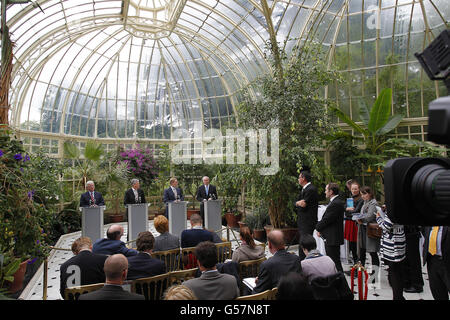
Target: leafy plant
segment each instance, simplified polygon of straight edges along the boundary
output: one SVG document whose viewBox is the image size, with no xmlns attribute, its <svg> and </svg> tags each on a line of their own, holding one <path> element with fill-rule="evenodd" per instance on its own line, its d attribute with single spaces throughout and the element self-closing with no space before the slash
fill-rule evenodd
<svg viewBox="0 0 450 320">
<path fill-rule="evenodd" d="M 128 170 L 128 176 L 131 178 L 135 178 L 139 179 L 143 187 L 148 189 L 154 181 L 157 176 L 157 163 L 155 159 L 154 160 L 153 150 L 148 148 L 144 148 L 137 146 L 136 148 L 127 150 L 119 149 L 119 157 L 118 164 L 125 163 Z"/>
<path fill-rule="evenodd" d="M 268 208 L 264 206 L 261 206 L 256 208 L 252 214 L 250 214 L 246 215 L 245 222 L 249 227 L 253 230 L 263 229 L 265 225 L 269 224 L 270 220 L 268 212 Z"/>
<path fill-rule="evenodd" d="M 22 259 L 14 257 L 13 251 L 3 252 L 3 250 L 0 250 L 0 300 L 5 300 L 9 298 L 7 296 L 8 290 L 6 287 L 8 283 L 12 283 L 14 280 L 14 275 L 19 268 Z"/>
</svg>

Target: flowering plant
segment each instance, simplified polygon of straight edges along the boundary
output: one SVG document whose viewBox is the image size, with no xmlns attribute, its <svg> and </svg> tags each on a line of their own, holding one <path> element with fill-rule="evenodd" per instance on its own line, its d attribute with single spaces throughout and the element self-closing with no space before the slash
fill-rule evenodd
<svg viewBox="0 0 450 320">
<path fill-rule="evenodd" d="M 146 187 L 150 186 L 157 176 L 157 164 L 154 158 L 153 154 L 153 150 L 147 148 L 143 148 L 138 145 L 135 149 L 124 150 L 120 150 L 119 153 L 120 157 L 119 158 L 118 163 L 126 163 L 129 171 L 130 176 L 139 179 Z"/>
<path fill-rule="evenodd" d="M 47 186 L 42 184 L 39 174 L 33 171 L 33 160 L 24 150 L 20 141 L 11 138 L 7 132 L 0 132 L 0 139 L 0 247 L 7 251 L 12 251 L 14 255 L 22 260 L 30 259 L 31 262 L 37 258 L 45 256 L 48 250 L 46 245 L 47 237 L 45 230 L 50 230 L 50 216 L 48 208 L 39 199 L 47 198 Z"/>
</svg>

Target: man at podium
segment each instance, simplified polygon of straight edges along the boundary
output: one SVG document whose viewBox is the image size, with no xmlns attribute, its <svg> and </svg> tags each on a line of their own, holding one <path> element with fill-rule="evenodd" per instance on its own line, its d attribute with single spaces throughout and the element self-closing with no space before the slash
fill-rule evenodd
<svg viewBox="0 0 450 320">
<path fill-rule="evenodd" d="M 86 184 L 86 188 L 87 192 L 82 194 L 80 198 L 80 207 L 100 206 L 104 206 L 105 205 L 104 200 L 101 193 L 95 191 L 95 185 L 93 181 L 87 181 Z"/>
<path fill-rule="evenodd" d="M 198 189 L 196 194 L 196 198 L 200 203 L 200 214 L 203 220 L 204 221 L 205 221 L 204 212 L 204 201 L 212 200 L 216 200 L 218 197 L 216 188 L 214 185 L 210 185 L 210 181 L 209 177 L 205 176 L 202 179 L 203 185 L 201 185 Z"/>
<path fill-rule="evenodd" d="M 183 196 L 181 188 L 178 187 L 178 181 L 176 178 L 172 177 L 169 181 L 170 185 L 170 187 L 164 190 L 163 198 L 163 202 L 164 202 L 166 207 L 165 210 L 165 215 L 167 219 L 168 217 L 168 204 L 169 202 L 180 201 L 184 201 L 184 196 Z"/>
<path fill-rule="evenodd" d="M 146 203 L 145 195 L 143 190 L 141 189 L 140 188 L 140 183 L 138 179 L 132 179 L 131 181 L 131 185 L 132 187 L 126 191 L 124 198 L 124 204 L 126 208 L 126 216 L 128 216 L 128 210 L 127 205 L 130 204 L 135 204 Z"/>
</svg>

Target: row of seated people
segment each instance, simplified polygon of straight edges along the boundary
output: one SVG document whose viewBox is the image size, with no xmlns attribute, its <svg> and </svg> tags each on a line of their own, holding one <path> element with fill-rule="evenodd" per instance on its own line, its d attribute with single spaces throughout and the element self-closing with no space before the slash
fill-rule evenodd
<svg viewBox="0 0 450 320">
<path fill-rule="evenodd" d="M 261 263 L 255 286 L 252 291 L 244 291 L 244 295 L 260 293 L 277 287 L 281 279 L 291 273 L 302 273 L 302 279 L 306 279 L 309 285 L 314 276 L 321 277 L 336 274 L 334 263 L 329 257 L 321 256 L 315 249 L 316 245 L 314 237 L 303 237 L 301 244 L 307 257 L 302 263 L 297 255 L 288 253 L 285 249 L 284 239 L 281 231 L 275 230 L 268 235 L 269 250 L 274 255 L 269 259 Z M 216 300 L 237 298 L 240 294 L 240 278 L 238 274 L 226 270 L 218 271 L 217 254 L 215 245 L 210 241 L 202 241 L 196 246 L 195 253 L 198 262 L 199 272 L 197 278 L 186 281 L 183 285 L 191 289 L 198 299 L 211 299 Z M 107 272 L 107 256 L 92 253 L 90 239 L 82 238 L 74 242 L 72 249 L 76 255 L 61 266 L 61 294 L 64 298 L 64 291 L 67 284 L 77 278 L 71 272 L 78 267 L 78 281 L 71 285 L 80 285 L 105 282 L 109 284 Z M 154 240 L 153 235 L 149 232 L 142 232 L 137 239 L 138 253 L 126 258 L 123 252 L 118 253 L 122 258 L 114 254 L 113 262 L 120 265 L 122 274 L 114 274 L 123 280 L 137 279 L 162 274 L 166 271 L 164 263 L 151 257 Z M 240 256 L 248 258 L 248 252 L 259 251 L 252 243 L 252 239 L 245 240 L 245 231 L 241 236 L 243 243 L 233 256 Z"/>
</svg>

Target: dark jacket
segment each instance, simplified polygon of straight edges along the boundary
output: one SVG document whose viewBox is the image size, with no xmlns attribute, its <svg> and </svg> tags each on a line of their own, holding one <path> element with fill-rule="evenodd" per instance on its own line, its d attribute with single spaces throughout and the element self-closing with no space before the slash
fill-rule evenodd
<svg viewBox="0 0 450 320">
<path fill-rule="evenodd" d="M 253 290 L 252 294 L 259 293 L 269 289 L 272 289 L 278 286 L 278 282 L 282 276 L 290 272 L 295 272 L 300 273 L 302 269 L 301 268 L 301 263 L 300 259 L 298 255 L 289 253 L 285 250 L 278 250 L 272 257 L 265 261 L 261 263 L 257 284 Z"/>
<path fill-rule="evenodd" d="M 447 269 L 447 274 L 450 274 L 450 226 L 442 226 L 442 235 L 441 244 L 442 258 Z M 427 226 L 422 228 L 422 233 L 424 237 L 424 241 L 422 254 L 423 260 L 423 265 L 425 265 L 430 255 L 428 252 L 429 246 L 429 239 L 432 228 L 433 227 Z"/>
<path fill-rule="evenodd" d="M 125 243 L 120 240 L 112 240 L 105 238 L 101 238 L 103 239 L 98 239 L 93 245 L 93 252 L 99 254 L 111 255 L 120 253 L 126 256 L 126 257 L 130 256 L 135 255 L 138 253 L 136 250 L 127 248 L 125 244 Z"/>
<path fill-rule="evenodd" d="M 92 292 L 80 295 L 79 300 L 145 300 L 145 296 L 125 291 L 121 286 L 113 285 L 109 285 L 105 284 L 103 288 Z"/>
<path fill-rule="evenodd" d="M 165 215 L 168 219 L 169 210 L 168 212 L 168 203 L 177 200 L 173 191 L 171 187 L 170 187 L 164 190 L 163 198 L 163 202 L 165 203 Z M 182 192 L 181 188 L 176 188 L 177 192 L 178 197 L 179 195 L 179 200 L 184 201 L 184 196 L 182 193 Z"/>
<path fill-rule="evenodd" d="M 92 204 L 91 201 L 90 193 L 88 192 L 84 193 L 83 193 L 80 198 L 80 207 L 88 207 Z M 95 205 L 102 206 L 106 205 L 105 204 L 104 200 L 101 193 L 94 191 L 94 195 Z"/>
<path fill-rule="evenodd" d="M 88 250 L 83 250 L 62 264 L 60 268 L 60 294 L 64 300 L 64 292 L 67 286 L 68 279 L 70 286 L 103 283 L 105 282 L 105 276 L 103 268 L 104 267 L 104 263 L 107 257 L 106 255 L 95 254 Z M 76 279 L 78 272 L 76 266 L 79 267 L 80 282 L 78 284 Z"/>
<path fill-rule="evenodd" d="M 312 234 L 317 223 L 318 201 L 318 193 L 316 187 L 311 184 L 304 188 L 303 188 L 297 200 L 297 201 L 304 200 L 307 204 L 305 208 L 298 206 L 297 209 L 298 217 L 297 222 L 300 234 L 307 233 L 312 235 Z"/>
<path fill-rule="evenodd" d="M 202 229 L 187 229 L 189 230 L 184 230 L 181 234 L 181 247 L 184 248 L 190 247 L 194 247 L 199 243 L 205 241 L 209 241 L 214 242 L 213 234 L 210 231 Z"/>
<path fill-rule="evenodd" d="M 140 201 L 136 202 L 136 199 L 133 191 L 131 187 L 130 189 L 127 190 L 124 197 L 124 203 L 125 207 L 128 203 L 129 204 L 146 203 L 145 195 L 143 190 L 141 189 L 137 189 L 138 197 L 140 197 Z"/>
<path fill-rule="evenodd" d="M 158 259 L 153 258 L 148 254 L 144 252 L 140 252 L 136 255 L 127 258 L 129 262 L 127 279 L 130 280 L 149 277 L 159 275 L 165 273 L 166 271 L 164 262 L 163 262 Z"/>
<path fill-rule="evenodd" d="M 347 220 L 352 220 L 352 218 L 353 214 L 358 213 L 360 213 L 362 207 L 364 203 L 364 200 L 360 197 L 356 200 L 355 201 L 355 197 L 353 197 L 354 201 L 354 210 L 350 211 L 345 211 L 345 217 L 343 217 Z"/>
<path fill-rule="evenodd" d="M 344 244 L 344 240 L 343 221 L 345 209 L 344 203 L 340 198 L 336 198 L 330 202 L 325 211 L 321 220 L 316 224 L 316 229 L 326 240 L 326 244 L 332 246 L 336 246 Z"/>
<path fill-rule="evenodd" d="M 196 197 L 197 201 L 201 202 L 204 200 L 208 200 L 208 199 L 213 197 L 213 194 L 216 200 L 217 198 L 217 191 L 215 186 L 210 184 L 208 187 L 208 194 L 206 194 L 206 189 L 205 185 L 201 185 L 198 189 L 196 195 Z"/>
</svg>

